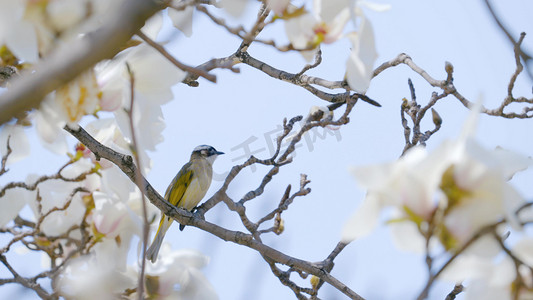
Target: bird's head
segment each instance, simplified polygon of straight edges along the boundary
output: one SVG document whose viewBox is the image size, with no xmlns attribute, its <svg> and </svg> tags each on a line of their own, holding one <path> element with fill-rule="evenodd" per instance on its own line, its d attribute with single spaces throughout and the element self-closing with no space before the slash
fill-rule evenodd
<svg viewBox="0 0 533 300">
<path fill-rule="evenodd" d="M 202 145 L 195 147 L 191 155 L 191 160 L 195 158 L 201 158 L 206 159 L 211 165 L 219 154 L 220 155 L 224 154 L 224 152 L 217 151 L 214 147 L 207 145 Z"/>
</svg>

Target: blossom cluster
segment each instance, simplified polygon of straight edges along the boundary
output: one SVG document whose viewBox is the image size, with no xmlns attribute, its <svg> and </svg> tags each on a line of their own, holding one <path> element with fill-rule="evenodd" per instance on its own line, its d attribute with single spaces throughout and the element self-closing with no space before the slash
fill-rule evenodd
<svg viewBox="0 0 533 300">
<path fill-rule="evenodd" d="M 124 154 L 131 154 L 132 133 L 130 119 L 136 134 L 137 144 L 144 174 L 150 170 L 151 164 L 147 151 L 152 151 L 163 140 L 162 131 L 165 127 L 161 106 L 174 98 L 170 87 L 182 81 L 187 73 L 168 62 L 163 55 L 134 37 L 131 43 L 111 60 L 101 62 L 60 88 L 46 96 L 39 108 L 2 127 L 0 131 L 0 152 L 5 156 L 8 145 L 11 150 L 7 163 L 12 164 L 30 155 L 29 140 L 25 131 L 33 125 L 43 146 L 56 154 L 69 155 L 70 160 L 53 180 L 36 174 L 28 175 L 24 183 L 27 188 L 8 188 L 0 198 L 1 211 L 0 226 L 7 226 L 28 206 L 38 230 L 34 237 L 40 239 L 34 242 L 42 248 L 61 249 L 61 255 L 67 262 L 62 267 L 58 280 L 59 294 L 69 298 L 85 299 L 106 298 L 113 294 L 134 297 L 141 264 L 128 261 L 128 255 L 142 240 L 142 217 L 141 194 L 134 184 L 111 162 L 97 158 L 83 144 L 76 144 L 75 154 L 69 154 L 68 137 L 63 128 L 77 129 L 81 121 L 89 133 L 102 144 Z M 0 5 L 0 66 L 14 66 L 22 76 L 33 72 L 33 66 L 62 44 L 81 37 L 99 26 L 103 15 L 120 1 L 80 0 L 66 0 L 19 1 L 1 0 Z M 157 298 L 215 299 L 216 294 L 200 270 L 207 264 L 208 258 L 194 250 L 161 251 L 166 256 L 155 265 L 150 265 L 145 273 L 147 296 Z M 152 39 L 156 39 L 164 20 L 161 12 L 148 20 L 142 31 Z M 43 251 L 44 267 L 50 268 L 61 262 L 61 257 Z M 160 213 L 151 204 L 148 208 L 149 221 L 157 219 Z M 135 84 L 131 89 L 132 77 Z"/>
<path fill-rule="evenodd" d="M 480 106 L 479 102 L 473 109 L 460 137 L 455 140 L 446 141 L 431 152 L 420 146 L 408 150 L 397 162 L 373 166 L 355 168 L 353 172 L 359 184 L 367 190 L 367 197 L 345 226 L 342 240 L 349 242 L 369 235 L 384 217 L 390 229 L 397 248 L 431 256 L 440 253 L 447 253 L 453 257 L 442 273 L 442 279 L 459 283 L 468 282 L 466 293 L 467 299 L 510 299 L 517 294 L 521 300 L 532 298 L 533 276 L 531 272 L 533 247 L 533 239 L 520 233 L 524 225 L 533 220 L 533 215 L 528 203 L 509 182 L 515 173 L 527 169 L 533 162 L 531 158 L 499 148 L 492 150 L 485 149 L 474 137 L 474 128 L 477 122 Z M 505 251 L 514 255 L 502 255 Z M 523 286 L 516 285 L 518 280 Z"/>
</svg>

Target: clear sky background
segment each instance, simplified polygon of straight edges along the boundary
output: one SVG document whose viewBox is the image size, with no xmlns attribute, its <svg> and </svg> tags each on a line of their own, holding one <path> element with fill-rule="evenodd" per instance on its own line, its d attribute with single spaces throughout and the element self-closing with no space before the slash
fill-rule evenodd
<svg viewBox="0 0 533 300">
<path fill-rule="evenodd" d="M 410 96 L 407 79 L 412 78 L 419 103 L 424 105 L 435 90 L 406 66 L 399 66 L 384 72 L 372 81 L 367 95 L 382 104 L 381 109 L 362 102 L 356 105 L 350 117 L 352 121 L 338 131 L 309 143 L 301 143 L 293 163 L 282 168 L 261 197 L 249 202 L 248 213 L 255 221 L 277 205 L 287 185 L 298 187 L 301 173 L 307 174 L 312 191 L 308 196 L 298 198 L 282 216 L 285 221 L 285 232 L 279 236 L 264 236 L 265 243 L 290 255 L 309 261 L 322 261 L 339 241 L 342 227 L 364 198 L 364 193 L 350 173 L 348 168 L 391 161 L 399 157 L 405 144 L 400 120 L 401 98 Z M 269 146 L 284 118 L 307 114 L 310 106 L 327 104 L 302 88 L 273 79 L 247 65 L 240 65 L 240 75 L 217 69 L 217 85 L 200 79 L 200 87 L 193 88 L 180 84 L 174 88 L 175 99 L 163 107 L 166 124 L 165 141 L 158 145 L 157 151 L 149 153 L 154 164 L 147 178 L 161 194 L 181 166 L 188 160 L 191 150 L 199 144 L 209 144 L 226 153 L 214 163 L 215 174 L 224 174 L 234 165 L 246 159 L 242 145 L 245 141 L 260 159 L 271 156 Z M 364 10 L 373 25 L 379 55 L 376 66 L 405 52 L 434 78 L 445 79 L 444 64 L 447 60 L 455 66 L 454 78 L 457 89 L 472 102 L 482 96 L 486 107 L 495 108 L 506 94 L 509 79 L 515 68 L 512 46 L 495 24 L 481 0 L 463 1 L 459 0 L 437 1 L 407 0 L 384 2 L 392 5 L 392 10 L 380 13 Z M 397 251 L 392 244 L 387 227 L 380 227 L 372 236 L 352 242 L 337 258 L 332 274 L 362 296 L 371 299 L 410 299 L 418 295 L 427 277 L 423 256 Z M 180 232 L 175 224 L 164 238 L 174 249 L 185 248 L 197 249 L 212 258 L 204 272 L 222 299 L 294 299 L 291 289 L 280 284 L 267 265 L 255 251 L 220 240 L 190 226 Z M 228 56 L 236 50 L 240 42 L 197 12 L 191 38 L 172 34 L 173 29 L 164 29 L 159 39 L 174 38 L 166 46 L 181 61 L 193 66 L 214 58 Z M 533 156 L 533 120 L 510 120 L 482 115 L 476 136 L 487 149 L 499 146 Z M 532 0 L 493 1 L 497 14 L 516 38 L 522 30 L 527 33 L 523 48 L 533 51 Z M 32 137 L 32 157 L 12 166 L 10 172 L 0 182 L 24 179 L 27 173 L 49 174 L 66 160 L 41 149 L 32 131 L 27 131 Z M 435 106 L 443 120 L 443 128 L 428 141 L 428 148 L 435 148 L 444 140 L 458 136 L 468 112 L 455 98 L 447 97 Z M 342 80 L 351 44 L 346 39 L 333 45 L 323 47 L 323 64 L 308 73 L 330 80 Z M 306 64 L 298 53 L 281 53 L 254 43 L 250 50 L 251 55 L 280 69 L 296 73 Z M 239 199 L 248 191 L 256 188 L 268 169 L 259 166 L 254 171 L 249 168 L 236 178 L 227 193 L 234 199 Z M 229 212 L 223 203 L 206 214 L 207 220 L 235 230 L 244 230 L 237 215 Z M 525 198 L 532 199 L 533 171 L 519 173 L 512 181 Z M 41 259 L 36 255 L 11 255 L 23 273 L 31 274 Z M 515 94 L 531 98 L 532 82 L 525 73 L 518 81 Z M 257 5 L 250 5 L 242 19 L 229 19 L 231 24 L 244 24 L 248 29 L 254 20 Z M 288 42 L 279 24 L 261 34 L 261 38 L 275 37 L 282 45 Z M 443 299 L 453 286 L 453 282 L 435 285 L 430 299 Z M 326 284 L 318 295 L 323 299 L 344 299 L 343 295 Z M 20 295 L 20 288 L 1 286 L 0 295 Z M 207 196 L 211 196 L 222 184 L 219 176 L 213 182 Z M 423 125 L 423 130 L 433 129 L 433 125 L 429 117 Z M 37 297 L 34 293 L 23 293 L 24 299 L 33 299 Z M 0 268 L 0 276 L 6 276 L 5 270 Z"/>
</svg>

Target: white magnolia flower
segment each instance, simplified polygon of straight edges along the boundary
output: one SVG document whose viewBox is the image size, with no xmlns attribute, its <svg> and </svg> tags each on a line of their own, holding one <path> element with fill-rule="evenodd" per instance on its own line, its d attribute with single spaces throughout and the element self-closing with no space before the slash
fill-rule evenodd
<svg viewBox="0 0 533 300">
<path fill-rule="evenodd" d="M 115 119 L 109 118 L 102 118 L 88 123 L 85 127 L 86 131 L 94 138 L 102 144 L 118 152 L 125 154 L 131 154 L 128 142 L 125 139 L 117 124 Z M 98 162 L 104 170 L 115 165 L 113 163 L 103 158 L 101 158 Z M 93 162 L 97 162 L 94 154 L 87 149 L 82 149 L 85 157 L 90 158 Z M 148 159 L 147 157 L 142 159 Z"/>
<path fill-rule="evenodd" d="M 369 20 L 361 15 L 361 21 L 358 32 L 349 36 L 352 43 L 352 50 L 346 65 L 346 79 L 350 87 L 354 90 L 360 93 L 366 93 L 373 75 L 373 67 L 378 55 L 377 54 L 375 44 L 373 28 Z"/>
<path fill-rule="evenodd" d="M 44 219 L 40 228 L 43 233 L 48 236 L 57 236 L 65 233 L 73 226 L 81 223 L 86 211 L 86 206 L 83 197 L 86 193 L 74 191 L 79 188 L 84 188 L 88 185 L 94 186 L 93 181 L 99 181 L 97 174 L 89 174 L 85 180 L 78 182 L 67 182 L 59 179 L 47 180 L 38 184 L 38 191 L 33 191 L 29 203 L 30 207 L 33 211 L 36 221 L 42 216 L 48 214 Z M 67 178 L 73 178 L 92 169 L 92 163 L 85 159 L 80 159 L 66 169 L 61 174 Z M 39 176 L 31 175 L 26 180 L 28 184 L 33 184 Z"/>
<path fill-rule="evenodd" d="M 317 46 L 322 43 L 332 43 L 341 38 L 345 26 L 350 19 L 350 12 L 349 1 L 341 0 L 325 1 L 319 0 L 315 0 L 313 13 L 307 12 L 297 14 L 293 17 L 289 17 L 285 22 L 285 28 L 287 36 L 292 45 L 297 49 L 310 49 L 302 53 L 307 60 L 311 59 L 316 51 Z M 290 6 L 287 9 L 289 15 L 297 8 Z"/>
<path fill-rule="evenodd" d="M 146 282 L 147 288 L 147 293 L 151 296 L 161 297 L 157 299 L 177 299 L 200 300 L 218 299 L 213 287 L 199 270 L 207 265 L 209 258 L 196 251 L 188 250 L 171 251 L 167 243 L 162 246 L 160 257 L 156 263 L 147 265 L 147 278 Z"/>
<path fill-rule="evenodd" d="M 24 19 L 24 15 L 26 10 L 27 1 L 21 0 L 14 1 L 12 0 L 0 0 L 0 45 L 5 44 L 13 53 L 16 57 L 26 62 L 33 63 L 38 60 L 38 45 L 36 32 L 32 23 Z"/>
<path fill-rule="evenodd" d="M 102 240 L 93 247 L 91 254 L 71 259 L 60 276 L 58 284 L 62 293 L 76 299 L 110 299 L 117 298 L 127 289 L 135 288 L 136 284 L 136 276 L 131 276 L 126 270 L 125 259 L 128 255 L 119 249 L 117 243 L 113 240 Z"/>
<path fill-rule="evenodd" d="M 111 196 L 100 192 L 94 192 L 93 195 L 95 207 L 92 211 L 92 222 L 99 235 L 100 233 L 103 237 L 113 239 L 120 235 L 121 241 L 128 245 L 131 237 L 135 234 L 139 235 L 141 229 L 139 225 L 140 222 L 135 222 L 139 217 L 132 212 L 126 204 L 124 199 L 120 199 L 115 195 Z"/>
<path fill-rule="evenodd" d="M 464 254 L 458 257 L 442 274 L 441 279 L 454 282 L 462 282 L 467 280 L 465 292 L 465 299 L 492 299 L 497 300 L 506 299 L 533 299 L 533 275 L 530 268 L 533 264 L 533 241 L 530 237 L 519 240 L 510 250 L 526 265 L 520 265 L 517 273 L 517 267 L 513 261 L 508 255 L 496 261 L 493 257 L 482 257 L 475 255 Z M 516 285 L 517 276 L 520 276 L 521 287 Z M 514 298 L 514 292 L 518 297 Z"/>
<path fill-rule="evenodd" d="M 22 208 L 26 205 L 28 200 L 35 194 L 23 188 L 11 188 L 13 189 L 8 189 L 2 197 L 0 197 L 0 227 L 4 227 L 5 225 L 16 217 Z"/>
<path fill-rule="evenodd" d="M 38 43 L 38 48 L 40 55 L 44 57 L 59 45 L 63 45 L 63 42 L 70 39 L 76 39 L 88 32 L 95 30 L 102 25 L 104 19 L 108 12 L 113 10 L 121 2 L 117 1 L 97 0 L 56 0 L 38 1 L 33 0 L 28 1 L 24 17 L 27 21 L 31 23 L 35 31 Z"/>
<path fill-rule="evenodd" d="M 56 90 L 54 100 L 55 108 L 60 114 L 60 118 L 70 127 L 74 129 L 78 129 L 78 123 L 82 117 L 89 114 L 93 114 L 96 112 L 101 94 L 96 79 L 93 69 L 90 69 L 79 76 L 68 84 L 63 86 Z"/>
<path fill-rule="evenodd" d="M 360 0 L 351 2 L 354 7 L 352 11 L 351 18 L 353 23 L 357 28 L 357 21 L 360 19 L 357 32 L 352 33 L 348 35 L 352 43 L 352 50 L 349 58 L 347 62 L 346 80 L 352 89 L 360 93 L 366 93 L 373 75 L 373 68 L 377 55 L 373 28 L 369 19 L 365 17 L 362 7 L 368 8 L 377 12 L 382 12 L 390 9 L 390 5 L 382 4 L 377 4 Z"/>
<path fill-rule="evenodd" d="M 447 250 L 453 251 L 462 245 L 484 226 L 494 223 L 505 217 L 510 225 L 518 224 L 515 211 L 524 200 L 507 181 L 512 174 L 531 165 L 531 159 L 517 154 L 502 154 L 501 150 L 485 150 L 471 138 L 478 112 L 475 107 L 461 137 L 455 141 L 446 142 L 430 153 L 418 146 L 410 150 L 395 163 L 355 169 L 354 173 L 360 184 L 368 190 L 367 197 L 361 207 L 344 228 L 343 239 L 349 241 L 363 236 L 371 232 L 377 223 L 375 219 L 386 206 L 393 210 L 388 222 L 392 225 L 407 222 L 414 224 L 420 234 L 428 230 L 430 222 L 435 228 L 434 235 Z"/>
<path fill-rule="evenodd" d="M 50 94 L 40 103 L 40 108 L 32 113 L 32 117 L 34 118 L 37 133 L 40 141 L 43 146 L 52 152 L 63 155 L 68 152 L 68 146 L 66 140 L 66 133 L 63 128 L 67 122 L 61 118 L 61 114 L 57 109 L 53 96 Z"/>
<path fill-rule="evenodd" d="M 249 1 L 247 0 L 220 0 L 220 4 L 223 9 L 232 16 L 236 18 L 242 15 L 245 10 L 247 6 Z"/>
<path fill-rule="evenodd" d="M 270 9 L 279 16 L 283 15 L 285 12 L 290 3 L 290 0 L 266 0 L 266 4 L 267 4 L 269 9 Z"/>
<path fill-rule="evenodd" d="M 194 8 L 193 6 L 187 6 L 185 9 L 180 11 L 169 7 L 168 15 L 172 21 L 173 25 L 186 35 L 184 36 L 190 37 L 192 34 L 192 24 Z"/>
<path fill-rule="evenodd" d="M 114 111 L 118 128 L 129 144 L 132 140 L 129 112 L 131 103 L 131 95 L 130 78 L 126 64 L 127 63 L 135 78 L 134 99 L 134 104 L 132 116 L 134 129 L 136 128 L 136 134 L 142 166 L 145 170 L 150 168 L 150 162 L 146 150 L 154 151 L 156 145 L 163 140 L 162 131 L 165 127 L 162 111 L 160 106 L 173 98 L 171 87 L 184 79 L 186 73 L 167 61 L 161 54 L 146 44 L 141 45 L 125 50 L 113 60 L 97 66 L 97 77 L 103 93 L 102 98 L 102 109 Z"/>
<path fill-rule="evenodd" d="M 48 19 L 57 31 L 63 31 L 73 27 L 74 26 L 79 24 L 83 20 L 87 13 L 88 1 L 86 0 L 54 0 L 49 2 L 46 6 L 46 12 L 49 18 Z"/>
<path fill-rule="evenodd" d="M 48 214 L 41 224 L 41 231 L 47 236 L 58 236 L 64 234 L 73 226 L 81 223 L 85 214 L 86 208 L 80 193 L 76 193 L 71 199 L 69 196 L 74 189 L 78 187 L 78 184 L 69 183 L 59 180 L 51 180 L 40 184 L 39 194 L 41 198 L 41 202 L 43 206 L 42 214 L 38 212 L 36 200 L 30 201 L 30 206 L 33 210 L 36 219 L 43 215 Z M 52 209 L 65 207 L 68 200 L 70 203 L 66 209 L 54 211 L 49 213 Z"/>
<path fill-rule="evenodd" d="M 100 104 L 101 92 L 98 86 L 93 70 L 92 69 L 85 72 L 69 83 L 59 88 L 53 93 L 48 95 L 41 103 L 39 109 L 32 114 L 34 118 L 39 138 L 43 145 L 50 150 L 58 154 L 65 154 L 68 150 L 66 139 L 66 133 L 63 129 L 66 124 L 71 128 L 78 129 L 78 123 L 83 116 L 94 114 L 98 109 Z"/>
</svg>

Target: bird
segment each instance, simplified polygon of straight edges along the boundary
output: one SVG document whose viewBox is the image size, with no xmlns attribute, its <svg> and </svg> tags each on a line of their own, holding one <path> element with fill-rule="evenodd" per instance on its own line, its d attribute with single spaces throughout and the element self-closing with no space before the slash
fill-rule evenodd
<svg viewBox="0 0 533 300">
<path fill-rule="evenodd" d="M 174 178 L 168 187 L 165 193 L 165 198 L 168 202 L 177 207 L 192 211 L 202 199 L 208 190 L 212 180 L 212 165 L 216 158 L 224 153 L 216 150 L 214 147 L 207 145 L 199 145 L 192 151 L 189 162 L 184 165 Z M 158 229 L 151 245 L 146 252 L 146 257 L 154 264 L 156 260 L 166 232 L 174 220 L 161 212 L 161 217 Z M 183 230 L 184 225 L 180 223 L 180 230 Z"/>
</svg>

